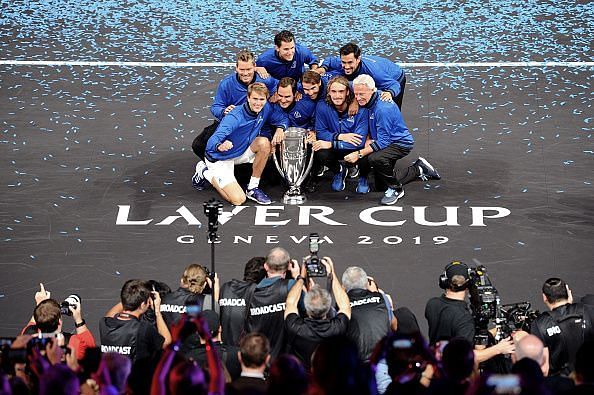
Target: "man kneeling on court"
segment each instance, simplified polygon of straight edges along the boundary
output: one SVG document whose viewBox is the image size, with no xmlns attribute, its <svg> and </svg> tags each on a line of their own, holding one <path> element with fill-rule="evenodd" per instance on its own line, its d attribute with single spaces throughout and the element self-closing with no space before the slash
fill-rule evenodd
<svg viewBox="0 0 594 395">
<path fill-rule="evenodd" d="M 201 171 L 201 176 L 210 182 L 223 198 L 234 205 L 241 205 L 245 202 L 246 197 L 261 204 L 270 204 L 271 200 L 259 187 L 260 178 L 271 150 L 271 141 L 261 133 L 262 125 L 271 124 L 275 129 L 272 145 L 277 144 L 284 139 L 284 131 L 287 127 L 287 115 L 267 103 L 268 89 L 263 83 L 253 83 L 248 87 L 247 102 L 235 108 L 223 118 L 217 129 L 207 142 L 205 157 L 206 167 Z M 245 193 L 234 176 L 234 165 L 243 163 L 252 163 L 252 175 Z"/>
</svg>

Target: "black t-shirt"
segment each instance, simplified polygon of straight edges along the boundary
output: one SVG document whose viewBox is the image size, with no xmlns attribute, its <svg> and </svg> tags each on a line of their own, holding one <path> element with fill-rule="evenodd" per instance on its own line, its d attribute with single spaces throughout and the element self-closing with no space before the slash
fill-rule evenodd
<svg viewBox="0 0 594 395">
<path fill-rule="evenodd" d="M 390 325 L 391 315 L 387 308 L 383 293 L 378 292 L 374 292 L 364 289 L 351 289 L 347 294 L 349 298 L 351 309 L 351 317 L 347 331 L 347 335 L 357 346 L 360 358 L 365 361 L 369 359 L 374 348 L 378 341 L 379 341 L 390 332 Z"/>
<path fill-rule="evenodd" d="M 425 310 L 425 318 L 427 319 L 429 330 L 429 340 L 430 344 L 434 344 L 438 341 L 443 340 L 447 340 L 454 337 L 462 337 L 473 343 L 475 334 L 474 321 L 466 301 L 447 298 L 445 295 L 438 297 L 432 298 L 427 302 Z"/>
<path fill-rule="evenodd" d="M 202 310 L 204 307 L 205 295 L 194 293 L 184 288 L 180 287 L 175 291 L 163 296 L 161 301 L 160 310 L 164 320 L 170 329 L 174 323 L 177 323 L 186 311 L 186 305 L 191 304 L 197 304 Z"/>
<path fill-rule="evenodd" d="M 538 337 L 549 350 L 549 360 L 550 368 L 549 375 L 562 374 L 568 374 L 572 371 L 574 366 L 576 353 L 580 346 L 587 340 L 594 340 L 594 332 L 593 328 L 594 318 L 594 307 L 580 303 L 570 304 L 569 303 L 558 307 L 549 312 L 542 313 L 532 324 L 531 329 L 531 333 Z"/>
<path fill-rule="evenodd" d="M 311 357 L 317 346 L 324 339 L 339 335 L 345 334 L 348 328 L 349 320 L 345 314 L 341 313 L 330 319 L 321 319 L 303 318 L 295 313 L 290 313 L 285 320 L 285 327 L 287 331 L 287 339 L 288 349 L 290 353 L 298 357 L 303 363 L 307 371 L 310 367 Z"/>
<path fill-rule="evenodd" d="M 233 346 L 225 345 L 218 341 L 213 341 L 213 345 L 218 357 L 227 369 L 232 379 L 235 379 L 239 377 L 241 372 L 241 366 L 237 355 L 239 350 L 239 347 Z M 180 349 L 180 353 L 189 359 L 196 361 L 200 367 L 207 366 L 207 359 L 206 344 L 200 344 L 198 339 L 198 341 L 192 344 L 184 343 Z"/>
<path fill-rule="evenodd" d="M 225 344 L 238 345 L 241 337 L 244 331 L 244 322 L 246 318 L 246 302 L 245 298 L 254 291 L 256 284 L 255 283 L 234 279 L 223 284 L 220 289 L 219 305 L 220 313 L 220 318 L 222 330 L 221 336 L 222 340 Z"/>
<path fill-rule="evenodd" d="M 133 318 L 128 320 L 124 320 L 113 317 L 102 317 L 99 325 L 100 333 L 101 350 L 103 353 L 110 352 L 116 352 L 125 355 L 134 361 L 146 358 L 152 358 L 156 353 L 162 349 L 164 338 L 160 335 L 155 327 L 144 321 Z"/>
</svg>

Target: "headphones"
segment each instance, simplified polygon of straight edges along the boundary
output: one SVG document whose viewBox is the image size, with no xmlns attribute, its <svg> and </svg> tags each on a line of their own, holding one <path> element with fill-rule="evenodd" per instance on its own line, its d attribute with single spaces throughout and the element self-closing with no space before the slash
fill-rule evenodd
<svg viewBox="0 0 594 395">
<path fill-rule="evenodd" d="M 460 265 L 468 271 L 470 270 L 467 265 L 462 262 L 458 261 L 453 261 L 444 267 L 444 272 L 440 275 L 439 280 L 439 287 L 443 289 L 450 289 L 455 292 L 463 291 L 468 288 L 470 278 L 468 275 L 466 280 L 463 284 L 456 286 L 452 285 L 447 273 L 449 269 L 456 265 Z"/>
</svg>

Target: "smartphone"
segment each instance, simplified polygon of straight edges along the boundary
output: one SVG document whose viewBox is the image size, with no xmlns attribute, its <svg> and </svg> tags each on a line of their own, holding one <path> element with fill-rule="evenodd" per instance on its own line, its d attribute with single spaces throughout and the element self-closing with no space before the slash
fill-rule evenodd
<svg viewBox="0 0 594 395">
<path fill-rule="evenodd" d="M 488 377 L 486 382 L 487 386 L 492 387 L 495 394 L 520 394 L 522 390 L 521 384 L 521 380 L 519 376 L 514 374 L 500 375 L 495 374 Z"/>
</svg>

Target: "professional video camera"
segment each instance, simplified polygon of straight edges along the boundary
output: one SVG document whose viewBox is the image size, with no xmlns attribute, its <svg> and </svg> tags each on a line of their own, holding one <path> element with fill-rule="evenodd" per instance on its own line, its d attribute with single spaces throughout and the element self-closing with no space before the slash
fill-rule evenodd
<svg viewBox="0 0 594 395">
<path fill-rule="evenodd" d="M 316 233 L 311 233 L 309 237 L 309 250 L 310 256 L 305 262 L 308 277 L 325 277 L 327 274 L 325 266 L 320 262 L 320 258 L 318 257 L 319 245 L 319 235 Z"/>
<path fill-rule="evenodd" d="M 497 289 L 493 285 L 484 266 L 481 265 L 469 268 L 470 281 L 469 288 L 471 309 L 475 324 L 475 344 L 489 345 L 489 337 L 488 328 L 493 325 L 497 328 L 497 333 L 493 340 L 496 342 L 500 340 L 508 337 L 514 332 L 518 330 L 529 330 L 530 324 L 538 315 L 537 311 L 530 309 L 531 306 L 529 302 L 522 302 L 502 305 Z"/>
<path fill-rule="evenodd" d="M 219 201 L 215 199 L 211 199 L 203 204 L 204 208 L 204 213 L 208 218 L 208 229 L 210 237 L 214 236 L 214 239 L 211 239 L 212 242 L 216 238 L 216 234 L 218 230 L 218 217 L 222 214 L 223 204 Z"/>
</svg>

